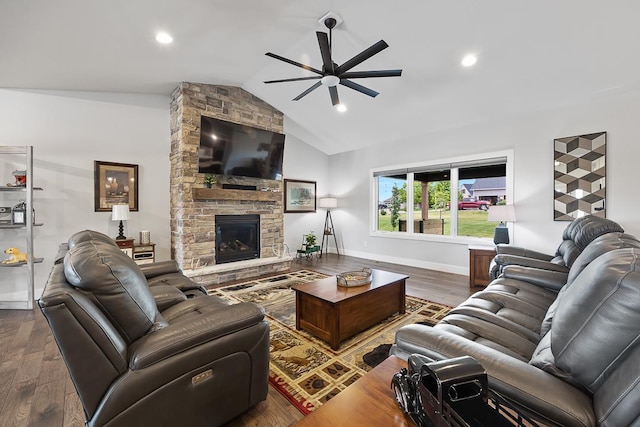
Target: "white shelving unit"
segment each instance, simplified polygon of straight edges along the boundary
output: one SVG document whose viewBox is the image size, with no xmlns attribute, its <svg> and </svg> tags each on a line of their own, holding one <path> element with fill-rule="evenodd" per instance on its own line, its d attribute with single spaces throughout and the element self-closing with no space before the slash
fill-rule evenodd
<svg viewBox="0 0 640 427">
<path fill-rule="evenodd" d="M 15 275 L 4 274 L 4 269 L 13 269 L 17 268 L 26 270 L 26 299 L 22 300 L 0 301 L 0 309 L 34 309 L 34 263 L 43 262 L 43 258 L 34 258 L 33 232 L 34 227 L 43 225 L 34 223 L 33 199 L 34 190 L 43 190 L 38 187 L 33 187 L 33 146 L 0 146 L 0 157 L 10 156 L 12 160 L 24 156 L 23 168 L 26 170 L 27 180 L 26 186 L 16 186 L 0 185 L 0 205 L 6 206 L 15 205 L 24 199 L 26 205 L 25 224 L 0 224 L 0 236 L 8 230 L 15 229 L 21 232 L 19 236 L 8 239 L 3 235 L 0 240 L 4 246 L 0 248 L 4 259 L 9 256 L 4 254 L 4 250 L 9 247 L 15 247 L 20 248 L 26 246 L 27 262 L 19 264 L 8 264 L 0 263 L 0 287 L 8 276 L 15 278 Z"/>
</svg>

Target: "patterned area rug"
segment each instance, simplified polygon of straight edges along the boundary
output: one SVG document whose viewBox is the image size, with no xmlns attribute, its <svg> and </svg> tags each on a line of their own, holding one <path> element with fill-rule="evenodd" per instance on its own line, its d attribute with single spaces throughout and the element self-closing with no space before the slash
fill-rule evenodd
<svg viewBox="0 0 640 427">
<path fill-rule="evenodd" d="M 302 270 L 219 288 L 212 288 L 207 291 L 232 303 L 251 301 L 265 308 L 270 326 L 270 383 L 304 414 L 313 411 L 351 384 L 386 358 L 397 329 L 406 324 L 417 323 L 435 324 L 452 308 L 447 306 L 410 296 L 406 296 L 406 313 L 395 315 L 350 339 L 343 342 L 336 352 L 327 343 L 295 328 L 295 293 L 290 287 L 299 284 L 324 278 L 325 274 L 307 270 Z"/>
</svg>

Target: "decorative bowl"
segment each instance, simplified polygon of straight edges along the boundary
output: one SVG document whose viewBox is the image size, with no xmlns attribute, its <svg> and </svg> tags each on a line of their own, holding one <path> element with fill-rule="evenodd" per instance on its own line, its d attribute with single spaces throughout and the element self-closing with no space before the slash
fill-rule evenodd
<svg viewBox="0 0 640 427">
<path fill-rule="evenodd" d="M 372 277 L 372 271 L 369 267 L 365 267 L 360 271 L 350 271 L 341 273 L 336 275 L 337 281 L 337 286 L 348 287 L 353 287 L 366 285 L 371 283 Z"/>
</svg>

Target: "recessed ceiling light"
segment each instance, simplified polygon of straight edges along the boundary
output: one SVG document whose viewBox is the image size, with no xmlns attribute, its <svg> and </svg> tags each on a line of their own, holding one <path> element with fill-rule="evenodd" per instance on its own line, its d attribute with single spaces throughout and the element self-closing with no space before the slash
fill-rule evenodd
<svg viewBox="0 0 640 427">
<path fill-rule="evenodd" d="M 158 43 L 163 44 L 168 44 L 173 42 L 173 37 L 167 33 L 165 32 L 160 32 L 156 34 L 155 39 Z"/>
<path fill-rule="evenodd" d="M 473 65 L 477 63 L 477 58 L 476 56 L 472 54 L 467 54 L 462 60 L 461 64 L 466 67 L 474 66 Z"/>
<path fill-rule="evenodd" d="M 347 111 L 347 106 L 341 103 L 336 105 L 336 109 L 337 111 L 342 113 Z"/>
</svg>

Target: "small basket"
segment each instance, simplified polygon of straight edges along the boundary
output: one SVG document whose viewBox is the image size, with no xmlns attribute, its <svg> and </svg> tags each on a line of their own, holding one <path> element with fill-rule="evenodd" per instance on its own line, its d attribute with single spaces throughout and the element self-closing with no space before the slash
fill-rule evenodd
<svg viewBox="0 0 640 427">
<path fill-rule="evenodd" d="M 365 267 L 360 271 L 352 271 L 341 273 L 336 275 L 337 281 L 337 286 L 348 287 L 363 286 L 371 283 L 372 277 L 372 271 L 369 267 Z"/>
</svg>

